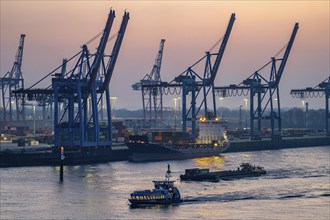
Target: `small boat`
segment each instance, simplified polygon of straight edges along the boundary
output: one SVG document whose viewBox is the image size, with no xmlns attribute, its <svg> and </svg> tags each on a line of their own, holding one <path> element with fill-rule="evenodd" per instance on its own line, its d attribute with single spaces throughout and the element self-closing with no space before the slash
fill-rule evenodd
<svg viewBox="0 0 330 220">
<path fill-rule="evenodd" d="M 182 201 L 179 190 L 174 186 L 174 181 L 170 181 L 169 179 L 171 176 L 170 165 L 168 165 L 168 169 L 165 176 L 165 180 L 163 181 L 153 181 L 155 189 L 150 190 L 136 191 L 130 194 L 131 198 L 129 200 L 132 206 L 158 205 L 167 204 L 171 204 L 178 203 L 182 202 Z"/>
<path fill-rule="evenodd" d="M 200 168 L 187 169 L 185 170 L 185 174 L 179 176 L 182 181 L 210 181 L 229 180 L 238 178 L 251 177 L 259 176 L 265 174 L 266 174 L 266 172 L 264 168 L 259 166 L 252 166 L 251 164 L 247 163 L 242 163 L 236 170 L 220 171 L 210 172 L 209 169 L 198 169 Z"/>
</svg>

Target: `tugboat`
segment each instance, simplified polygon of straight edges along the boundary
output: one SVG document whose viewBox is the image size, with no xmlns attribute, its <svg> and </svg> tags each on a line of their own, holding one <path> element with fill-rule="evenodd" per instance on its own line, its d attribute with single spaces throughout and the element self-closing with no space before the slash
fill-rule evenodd
<svg viewBox="0 0 330 220">
<path fill-rule="evenodd" d="M 139 191 L 135 191 L 130 195 L 132 199 L 128 199 L 132 206 L 139 206 L 154 205 L 171 204 L 178 203 L 182 202 L 182 201 L 179 190 L 174 186 L 174 181 L 170 181 L 171 173 L 170 169 L 170 165 L 168 163 L 168 169 L 165 176 L 165 180 L 163 181 L 153 181 L 155 189 L 149 190 Z"/>
<path fill-rule="evenodd" d="M 266 172 L 263 167 L 257 166 L 252 166 L 251 164 L 247 163 L 242 163 L 236 170 L 220 171 L 210 172 L 209 169 L 201 169 L 197 168 L 191 169 L 187 169 L 185 170 L 185 174 L 179 176 L 182 181 L 210 181 L 229 180 L 238 178 L 251 177 L 260 176 L 266 174 Z"/>
</svg>

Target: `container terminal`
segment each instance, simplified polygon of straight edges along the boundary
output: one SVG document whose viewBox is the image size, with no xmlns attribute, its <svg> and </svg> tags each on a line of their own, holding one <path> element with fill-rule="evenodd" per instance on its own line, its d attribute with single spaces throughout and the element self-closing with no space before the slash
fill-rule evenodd
<svg viewBox="0 0 330 220">
<path fill-rule="evenodd" d="M 33 141 L 17 144 L 19 143 L 13 143 L 9 141 L 2 141 L 0 144 L 0 167 L 34 166 L 58 166 L 60 162 L 60 153 L 51 146 L 51 145 L 43 143 L 38 143 L 37 141 Z M 330 146 L 330 136 L 322 136 L 287 137 L 284 137 L 279 140 L 273 140 L 270 138 L 264 138 L 260 140 L 238 139 L 230 141 L 230 146 L 223 153 L 245 152 L 263 150 L 273 150 L 291 148 L 326 146 Z M 107 148 L 95 150 L 91 149 L 65 151 L 64 165 L 73 165 L 99 163 L 104 163 L 114 161 L 126 161 L 129 157 L 129 150 L 125 143 L 114 143 L 110 150 Z"/>
<path fill-rule="evenodd" d="M 246 128 L 248 139 L 229 140 L 230 145 L 225 152 L 231 152 L 315 146 L 329 146 L 330 141 L 329 130 L 329 110 L 330 76 L 314 87 L 290 90 L 293 98 L 312 98 L 325 97 L 324 127 L 322 136 L 286 137 L 283 126 L 279 86 L 299 28 L 299 23 L 295 23 L 288 42 L 284 42 L 284 47 L 264 65 L 239 83 L 226 86 L 217 86 L 215 83 L 224 53 L 232 32 L 237 14 L 232 13 L 222 38 L 196 62 L 172 80 L 167 82 L 161 80 L 161 66 L 165 43 L 165 39 L 161 39 L 155 62 L 150 73 L 145 75 L 140 81 L 132 85 L 132 89 L 141 92 L 143 110 L 142 129 L 137 131 L 114 122 L 113 110 L 116 98 L 110 96 L 110 83 L 130 18 L 129 13 L 125 11 L 117 34 L 109 38 L 115 18 L 115 12 L 111 8 L 96 51 L 91 54 L 87 43 L 83 45 L 81 51 L 69 59 L 64 58 L 62 64 L 31 86 L 25 88 L 22 70 L 24 45 L 26 34 L 21 35 L 13 68 L 0 78 L 1 100 L 0 116 L 1 144 L 1 167 L 12 166 L 47 165 L 57 165 L 62 159 L 64 164 L 77 164 L 127 160 L 129 152 L 126 145 L 129 135 L 145 131 L 173 129 L 177 131 L 177 122 L 182 133 L 187 133 L 190 142 L 196 143 L 199 130 L 197 123 L 200 118 L 212 118 L 225 121 L 222 112 L 218 113 L 216 100 L 236 96 L 244 96 L 246 105 L 249 101 L 249 124 Z M 178 94 L 174 108 L 163 107 L 164 96 Z M 164 126 L 168 120 L 164 116 L 167 110 L 174 112 L 174 127 Z M 46 88 L 37 88 L 40 82 L 51 77 L 51 85 Z M 107 54 L 105 46 L 115 38 L 112 51 Z M 269 123 L 269 135 L 265 136 L 262 130 L 265 123 Z M 239 127 L 242 128 L 242 114 L 240 105 Z M 269 76 L 262 76 L 261 73 L 269 69 Z M 35 133 L 42 126 L 42 134 Z M 36 121 L 36 112 L 40 112 L 39 119 Z M 65 159 L 60 154 L 65 148 Z M 91 40 L 98 39 L 98 35 Z M 226 130 L 230 134 L 232 129 Z M 308 107 L 306 102 L 306 112 Z"/>
</svg>

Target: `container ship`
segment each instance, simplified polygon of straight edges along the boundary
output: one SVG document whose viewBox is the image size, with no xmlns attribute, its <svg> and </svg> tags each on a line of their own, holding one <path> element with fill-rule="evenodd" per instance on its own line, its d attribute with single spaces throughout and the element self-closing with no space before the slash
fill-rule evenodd
<svg viewBox="0 0 330 220">
<path fill-rule="evenodd" d="M 219 118 L 207 119 L 203 117 L 198 121 L 199 129 L 198 136 L 193 142 L 187 132 L 180 132 L 176 131 L 172 132 L 168 131 L 150 132 L 145 135 L 136 135 L 130 136 L 127 145 L 129 149 L 129 155 L 128 160 L 132 162 L 157 161 L 166 160 L 175 160 L 195 158 L 214 156 L 218 155 L 223 152 L 230 146 L 225 131 L 225 124 L 220 121 Z"/>
</svg>

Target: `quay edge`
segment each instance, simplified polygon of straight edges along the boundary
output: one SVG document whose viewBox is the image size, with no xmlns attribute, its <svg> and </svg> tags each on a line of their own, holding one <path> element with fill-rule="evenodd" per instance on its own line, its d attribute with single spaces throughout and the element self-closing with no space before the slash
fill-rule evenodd
<svg viewBox="0 0 330 220">
<path fill-rule="evenodd" d="M 230 147 L 225 150 L 224 153 L 239 152 L 255 151 L 266 150 L 272 150 L 290 148 L 314 147 L 323 146 L 330 146 L 330 136 L 309 136 L 307 137 L 284 137 L 280 140 L 271 140 L 270 138 L 266 139 L 258 140 L 239 140 L 231 141 Z"/>
<path fill-rule="evenodd" d="M 282 138 L 282 140 L 272 140 L 268 139 L 256 140 L 239 140 L 231 141 L 230 147 L 223 153 L 245 152 L 267 150 L 273 150 L 289 148 L 314 147 L 321 146 L 326 146 L 330 147 L 330 136 L 317 136 L 313 137 L 309 136 L 310 137 L 298 137 Z M 20 151 L 0 150 L 0 168 L 9 167 L 36 166 L 58 166 L 60 160 L 58 154 L 45 150 L 39 152 L 37 151 L 33 152 L 21 149 Z M 87 164 L 104 163 L 118 161 L 127 161 L 129 153 L 127 147 L 121 147 L 116 149 L 90 152 L 75 152 L 77 153 L 69 152 L 65 153 L 64 165 L 78 165 Z"/>
</svg>

